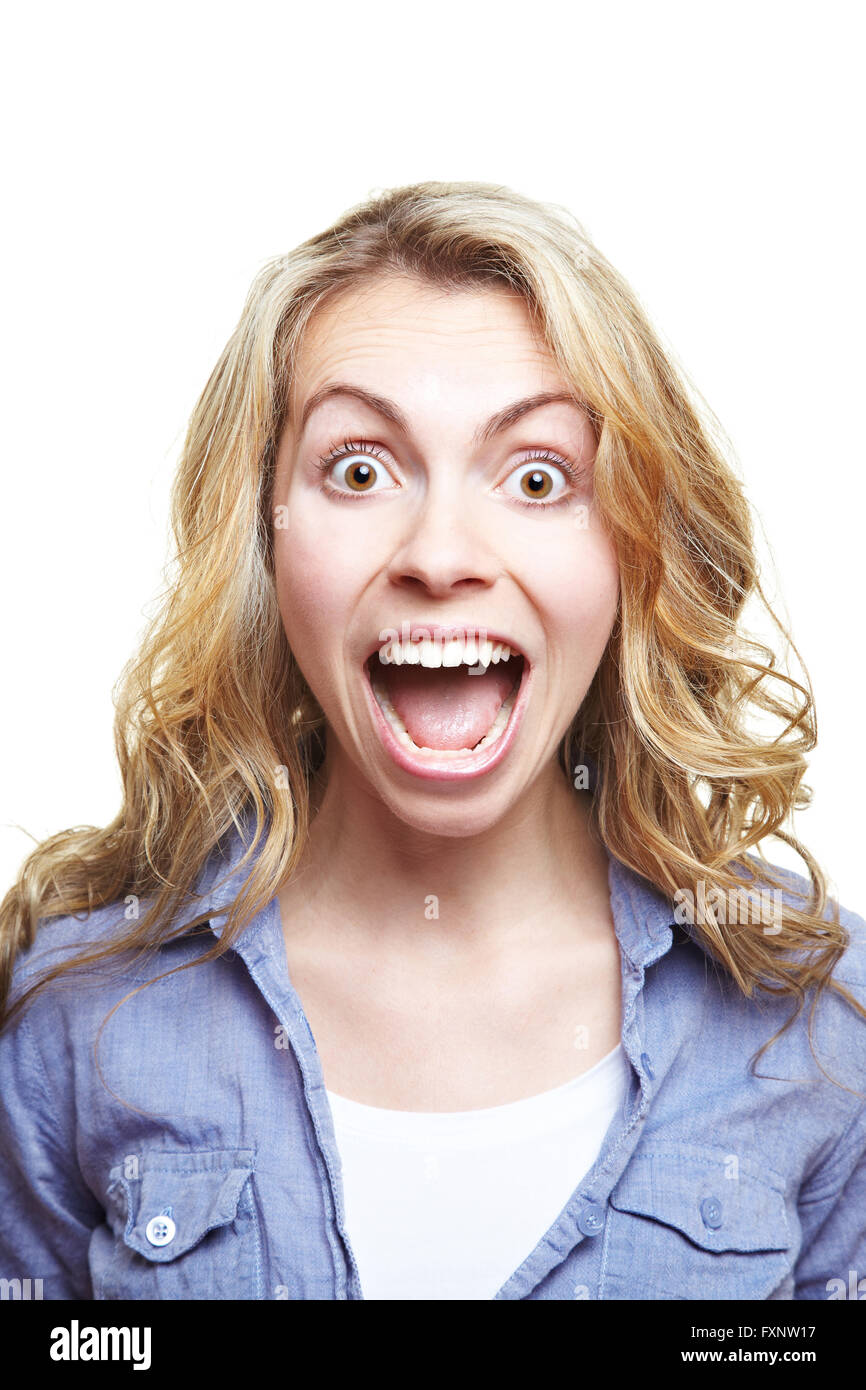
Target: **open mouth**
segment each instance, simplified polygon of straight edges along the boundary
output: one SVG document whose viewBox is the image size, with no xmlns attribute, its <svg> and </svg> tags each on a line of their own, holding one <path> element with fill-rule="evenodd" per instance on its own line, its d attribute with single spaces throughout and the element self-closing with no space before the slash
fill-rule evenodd
<svg viewBox="0 0 866 1390">
<path fill-rule="evenodd" d="M 510 726 L 528 664 L 523 654 L 503 641 L 457 636 L 445 642 L 394 640 L 372 654 L 364 664 L 370 687 L 385 726 L 406 759 L 438 765 L 489 762 Z"/>
</svg>

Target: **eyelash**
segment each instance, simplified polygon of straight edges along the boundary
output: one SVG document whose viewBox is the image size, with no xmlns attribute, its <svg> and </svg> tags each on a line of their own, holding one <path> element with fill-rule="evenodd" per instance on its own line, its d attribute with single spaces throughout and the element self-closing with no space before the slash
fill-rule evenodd
<svg viewBox="0 0 866 1390">
<path fill-rule="evenodd" d="M 357 453 L 368 454 L 386 464 L 384 454 L 380 447 L 371 441 L 346 439 L 331 448 L 327 453 L 315 460 L 315 466 L 322 476 L 321 490 L 328 496 L 352 502 L 364 495 L 341 491 L 327 485 L 327 474 L 336 462 Z M 533 462 L 549 462 L 560 468 L 575 489 L 583 481 L 585 474 L 559 455 L 548 449 L 536 449 L 530 451 L 515 467 L 521 467 Z M 520 505 L 536 510 L 550 510 L 571 502 L 573 493 L 569 491 L 553 502 L 546 503 L 513 497 L 509 499 Z"/>
<path fill-rule="evenodd" d="M 316 460 L 316 465 L 323 473 L 327 472 L 334 463 L 343 457 L 356 453 L 365 453 L 377 458 L 384 462 L 383 452 L 378 445 L 366 440 L 353 440 L 347 439 L 332 447 L 327 453 Z"/>
</svg>

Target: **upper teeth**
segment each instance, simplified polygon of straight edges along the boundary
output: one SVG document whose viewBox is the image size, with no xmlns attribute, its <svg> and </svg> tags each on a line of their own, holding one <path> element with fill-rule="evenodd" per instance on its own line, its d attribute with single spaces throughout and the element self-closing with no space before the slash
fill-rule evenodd
<svg viewBox="0 0 866 1390">
<path fill-rule="evenodd" d="M 462 664 L 473 666 L 494 664 L 520 654 L 502 642 L 494 642 L 476 635 L 464 637 L 454 637 L 444 641 L 425 639 L 417 641 L 404 641 L 398 638 L 385 643 L 378 651 L 380 664 L 419 664 L 425 668 L 456 667 Z"/>
</svg>

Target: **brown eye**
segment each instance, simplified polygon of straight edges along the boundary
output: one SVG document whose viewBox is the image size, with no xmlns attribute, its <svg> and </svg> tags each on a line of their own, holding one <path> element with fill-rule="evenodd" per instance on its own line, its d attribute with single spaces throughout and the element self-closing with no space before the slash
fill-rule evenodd
<svg viewBox="0 0 866 1390">
<path fill-rule="evenodd" d="M 368 441 L 346 442 L 318 461 L 324 476 L 324 491 L 340 496 L 374 494 L 386 491 L 393 492 L 399 489 L 386 461 L 380 458 L 380 446 Z"/>
<path fill-rule="evenodd" d="M 536 468 L 522 476 L 521 483 L 522 490 L 527 496 L 537 499 L 544 498 L 550 493 L 553 487 L 553 482 L 549 473 L 545 470 Z"/>
<path fill-rule="evenodd" d="M 351 490 L 358 492 L 370 490 L 373 486 L 377 479 L 376 469 L 370 464 L 362 461 L 355 461 L 346 467 L 343 474 L 344 480 Z"/>
<path fill-rule="evenodd" d="M 551 508 L 559 500 L 566 501 L 569 493 L 569 479 L 565 469 L 558 462 L 543 460 L 528 460 L 513 470 L 501 487 L 505 493 L 526 506 L 536 502 Z"/>
</svg>

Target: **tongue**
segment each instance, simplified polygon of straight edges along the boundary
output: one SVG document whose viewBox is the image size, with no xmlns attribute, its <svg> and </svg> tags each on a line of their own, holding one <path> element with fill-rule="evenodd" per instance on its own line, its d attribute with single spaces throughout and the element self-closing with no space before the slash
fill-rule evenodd
<svg viewBox="0 0 866 1390">
<path fill-rule="evenodd" d="M 379 675 L 386 687 L 390 700 L 416 745 L 436 749 L 472 749 L 488 732 L 515 681 L 515 661 L 510 661 L 489 667 L 485 675 L 470 675 L 467 667 L 429 669 L 419 666 L 380 666 Z"/>
</svg>

